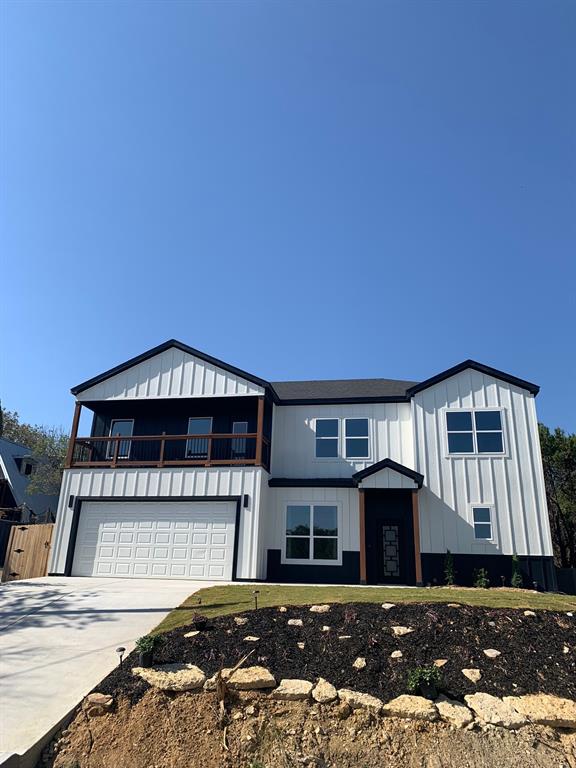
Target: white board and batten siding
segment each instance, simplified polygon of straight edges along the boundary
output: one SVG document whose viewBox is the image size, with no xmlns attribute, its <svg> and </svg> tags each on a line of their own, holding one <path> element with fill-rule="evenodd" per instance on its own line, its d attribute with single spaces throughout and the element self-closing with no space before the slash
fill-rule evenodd
<svg viewBox="0 0 576 768">
<path fill-rule="evenodd" d="M 323 477 L 329 478 L 346 477 L 387 457 L 410 468 L 414 468 L 414 453 L 410 403 L 371 403 L 370 404 L 336 405 L 274 406 L 271 473 L 273 477 L 287 477 L 304 478 Z M 316 459 L 315 454 L 315 420 L 320 418 L 339 418 L 342 431 L 344 418 L 367 418 L 369 422 L 370 457 L 366 459 Z"/>
<path fill-rule="evenodd" d="M 412 479 L 390 468 L 385 468 L 363 479 L 359 484 L 359 488 L 364 489 L 391 489 L 414 490 L 418 489 L 417 483 Z"/>
<path fill-rule="evenodd" d="M 510 554 L 552 556 L 552 547 L 547 510 L 534 397 L 526 390 L 474 370 L 468 369 L 415 395 L 412 402 L 416 456 L 416 470 L 425 476 L 424 486 L 419 494 L 421 548 L 423 552 L 444 552 L 448 549 L 461 554 Z M 502 456 L 449 456 L 447 451 L 446 410 L 452 408 L 497 408 L 502 410 L 503 433 L 505 452 Z M 475 540 L 473 530 L 472 505 L 491 507 L 494 541 L 485 543 Z"/>
<path fill-rule="evenodd" d="M 105 380 L 76 395 L 79 402 L 133 399 L 178 398 L 234 396 L 253 396 L 264 395 L 264 389 L 250 381 L 206 362 L 175 347 L 172 347 Z"/>
<path fill-rule="evenodd" d="M 261 537 L 261 486 L 267 482 L 268 474 L 260 468 L 119 468 L 70 469 L 64 472 L 50 567 L 50 573 L 64 573 L 73 515 L 67 504 L 70 496 L 86 498 L 92 501 L 113 499 L 117 497 L 119 502 L 137 497 L 147 498 L 142 503 L 142 508 L 153 509 L 157 497 L 160 506 L 165 507 L 162 499 L 173 498 L 175 504 L 179 504 L 178 497 L 194 497 L 194 503 L 202 497 L 223 497 L 242 496 L 238 541 L 237 578 L 263 578 L 266 573 L 262 571 L 263 563 L 259 548 Z M 243 498 L 246 493 L 249 506 L 243 507 Z"/>
</svg>

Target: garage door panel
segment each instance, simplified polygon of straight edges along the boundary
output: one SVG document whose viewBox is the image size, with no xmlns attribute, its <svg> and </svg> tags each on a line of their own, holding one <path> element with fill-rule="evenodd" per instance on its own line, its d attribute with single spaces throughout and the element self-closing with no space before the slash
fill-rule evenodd
<svg viewBox="0 0 576 768">
<path fill-rule="evenodd" d="M 131 577 L 231 579 L 235 525 L 235 504 L 228 502 L 203 502 L 199 503 L 161 502 L 138 503 L 114 502 L 85 502 L 81 508 L 73 567 L 73 575 L 87 575 Z"/>
</svg>

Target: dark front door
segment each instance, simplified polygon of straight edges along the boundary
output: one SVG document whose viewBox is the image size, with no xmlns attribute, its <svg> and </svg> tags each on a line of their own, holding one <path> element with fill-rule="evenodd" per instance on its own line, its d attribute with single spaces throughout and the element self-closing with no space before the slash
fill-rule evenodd
<svg viewBox="0 0 576 768">
<path fill-rule="evenodd" d="M 371 493 L 367 491 L 366 508 L 366 552 L 367 582 L 375 584 L 415 584 L 413 535 L 411 509 L 411 497 L 408 493 L 400 491 L 377 491 L 373 497 Z"/>
</svg>

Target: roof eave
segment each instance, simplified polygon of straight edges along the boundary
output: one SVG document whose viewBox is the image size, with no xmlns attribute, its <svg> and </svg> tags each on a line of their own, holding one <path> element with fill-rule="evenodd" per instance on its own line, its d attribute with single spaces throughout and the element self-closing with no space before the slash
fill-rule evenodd
<svg viewBox="0 0 576 768">
<path fill-rule="evenodd" d="M 536 396 L 541 388 L 537 385 L 507 373 L 483 364 L 473 360 L 466 360 L 408 389 L 407 394 L 410 399 L 416 394 L 437 384 L 467 369 L 472 369 L 497 379 L 501 380 L 525 390 Z"/>
</svg>

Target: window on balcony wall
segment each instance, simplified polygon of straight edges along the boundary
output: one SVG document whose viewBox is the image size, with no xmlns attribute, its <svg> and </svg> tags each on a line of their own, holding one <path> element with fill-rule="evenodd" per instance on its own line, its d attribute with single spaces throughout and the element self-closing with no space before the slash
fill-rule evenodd
<svg viewBox="0 0 576 768">
<path fill-rule="evenodd" d="M 111 421 L 110 434 L 111 437 L 118 436 L 127 437 L 131 437 L 133 433 L 134 421 L 130 420 L 115 419 Z M 132 440 L 120 440 L 118 444 L 117 458 L 124 459 L 129 459 Z M 118 441 L 108 441 L 106 459 L 112 459 L 115 454 L 115 443 Z"/>
<path fill-rule="evenodd" d="M 247 438 L 233 438 L 231 444 L 232 459 L 241 459 L 246 458 L 247 452 Z M 244 434 L 248 433 L 248 421 L 240 421 L 238 422 L 233 422 L 232 429 L 232 434 Z"/>
<path fill-rule="evenodd" d="M 198 435 L 199 437 L 189 438 L 186 443 L 186 458 L 193 459 L 207 459 L 209 451 L 209 440 L 199 435 L 209 435 L 212 431 L 212 417 L 190 417 L 188 423 L 188 434 L 193 435 Z"/>
<path fill-rule="evenodd" d="M 448 439 L 448 454 L 500 454 L 504 452 L 504 445 L 501 410 L 454 410 L 446 412 L 446 423 Z"/>
<path fill-rule="evenodd" d="M 336 563 L 339 558 L 338 533 L 338 509 L 337 505 L 299 504 L 286 506 L 286 526 L 285 557 L 286 561 Z"/>
</svg>

